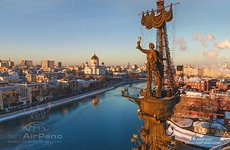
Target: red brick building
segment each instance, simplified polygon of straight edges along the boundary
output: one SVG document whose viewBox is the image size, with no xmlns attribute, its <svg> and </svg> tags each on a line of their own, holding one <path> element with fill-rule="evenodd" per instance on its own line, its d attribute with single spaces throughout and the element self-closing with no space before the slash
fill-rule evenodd
<svg viewBox="0 0 230 150">
<path fill-rule="evenodd" d="M 220 90 L 225 91 L 225 92 L 230 89 L 230 83 L 224 82 L 216 82 L 216 87 Z"/>
</svg>

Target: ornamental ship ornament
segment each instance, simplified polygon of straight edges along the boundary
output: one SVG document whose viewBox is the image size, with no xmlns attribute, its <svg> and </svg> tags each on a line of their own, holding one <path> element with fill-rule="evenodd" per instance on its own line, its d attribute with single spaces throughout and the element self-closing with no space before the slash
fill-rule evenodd
<svg viewBox="0 0 230 150">
<path fill-rule="evenodd" d="M 168 42 L 166 23 L 171 21 L 173 18 L 173 4 L 166 7 L 170 7 L 169 11 L 165 11 L 164 1 L 158 0 L 157 3 L 157 10 L 148 11 L 142 13 L 142 17 L 141 24 L 149 30 L 153 28 L 157 29 L 156 42 L 156 50 L 154 44 L 152 43 L 149 44 L 149 49 L 143 49 L 141 46 L 141 37 L 139 37 L 136 48 L 142 52 L 147 55 L 147 88 L 140 91 L 139 97 L 135 97 L 129 96 L 128 89 L 122 90 L 122 95 L 139 106 L 138 114 L 140 118 L 144 120 L 144 123 L 139 132 L 140 134 L 141 142 L 138 141 L 138 136 L 134 135 L 131 141 L 136 143 L 138 146 L 132 149 L 137 150 L 163 150 L 174 149 L 175 145 L 174 136 L 168 135 L 166 131 L 169 126 L 167 124 L 167 120 L 169 120 L 174 113 L 174 108 L 176 104 L 180 102 L 180 95 L 175 80 L 175 72 L 170 53 Z M 152 84 L 154 85 L 152 88 Z"/>
</svg>

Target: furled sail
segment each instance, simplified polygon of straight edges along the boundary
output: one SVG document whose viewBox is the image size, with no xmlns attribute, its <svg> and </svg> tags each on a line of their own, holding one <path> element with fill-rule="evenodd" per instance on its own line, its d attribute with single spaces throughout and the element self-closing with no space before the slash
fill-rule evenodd
<svg viewBox="0 0 230 150">
<path fill-rule="evenodd" d="M 149 12 L 146 13 L 146 16 L 145 13 L 142 13 L 142 18 L 141 22 L 143 26 L 144 26 L 148 29 L 154 28 L 158 28 L 162 27 L 162 25 L 166 22 L 168 22 L 172 20 L 173 19 L 172 4 L 170 6 L 170 10 L 168 11 L 165 10 L 165 8 L 160 8 L 162 9 L 157 10 L 156 15 L 155 12 L 152 10 L 149 15 Z"/>
</svg>

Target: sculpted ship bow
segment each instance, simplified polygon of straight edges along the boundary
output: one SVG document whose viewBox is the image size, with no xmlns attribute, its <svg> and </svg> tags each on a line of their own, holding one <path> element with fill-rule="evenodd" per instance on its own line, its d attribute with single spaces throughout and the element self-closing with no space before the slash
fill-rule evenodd
<svg viewBox="0 0 230 150">
<path fill-rule="evenodd" d="M 169 7 L 169 10 L 167 11 L 164 6 L 164 1 L 159 0 L 157 3 L 157 9 L 155 10 L 144 12 L 142 13 L 142 17 L 141 24 L 146 27 L 147 30 L 154 28 L 157 30 L 156 40 L 156 50 L 154 44 L 152 43 L 149 44 L 149 49 L 143 49 L 141 46 L 141 37 L 139 37 L 136 48 L 142 52 L 147 55 L 147 88 L 140 91 L 139 97 L 135 97 L 129 96 L 127 89 L 121 93 L 122 95 L 138 105 L 139 107 L 138 113 L 140 118 L 144 120 L 144 124 L 140 131 L 140 135 L 142 142 L 136 142 L 138 146 L 133 149 L 150 150 L 164 150 L 173 149 L 174 142 L 174 138 L 166 133 L 168 127 L 167 120 L 170 119 L 174 112 L 175 105 L 179 102 L 180 98 L 179 94 L 178 89 L 175 82 L 175 73 L 170 54 L 170 49 L 169 51 L 166 23 L 171 21 L 173 18 L 172 3 Z M 137 135 L 134 135 L 133 141 L 138 140 Z"/>
</svg>

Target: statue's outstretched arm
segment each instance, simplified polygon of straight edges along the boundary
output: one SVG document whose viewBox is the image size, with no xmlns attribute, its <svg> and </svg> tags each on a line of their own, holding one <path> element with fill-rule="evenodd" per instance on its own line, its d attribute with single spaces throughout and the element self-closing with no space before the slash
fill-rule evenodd
<svg viewBox="0 0 230 150">
<path fill-rule="evenodd" d="M 147 54 L 148 50 L 142 49 L 142 47 L 140 45 L 141 41 L 141 37 L 139 35 L 138 39 L 136 49 L 138 49 L 144 53 Z"/>
<path fill-rule="evenodd" d="M 144 53 L 147 54 L 148 50 L 143 49 L 140 45 L 139 43 L 136 48 L 137 49 L 138 49 Z"/>
</svg>

